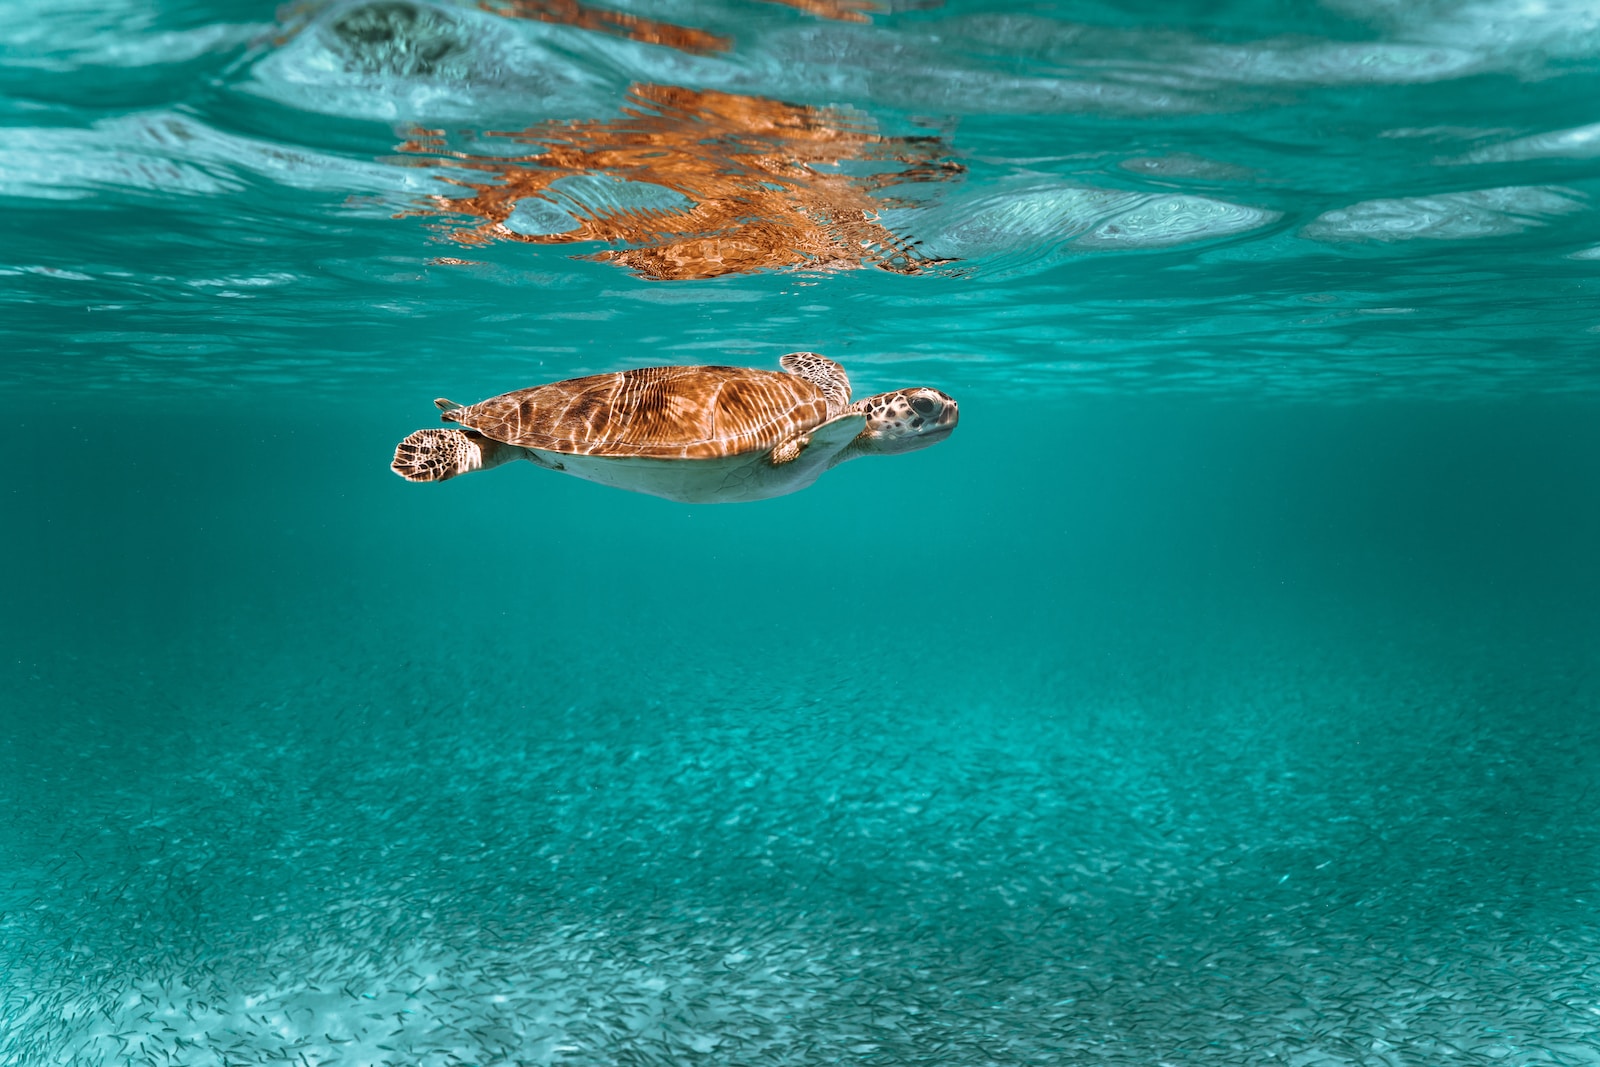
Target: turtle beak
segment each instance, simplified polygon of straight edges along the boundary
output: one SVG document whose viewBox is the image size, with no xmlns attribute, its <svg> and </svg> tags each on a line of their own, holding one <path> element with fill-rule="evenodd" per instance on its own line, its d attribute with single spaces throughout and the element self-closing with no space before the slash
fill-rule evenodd
<svg viewBox="0 0 1600 1067">
<path fill-rule="evenodd" d="M 900 439 L 893 451 L 908 451 L 919 450 L 941 442 L 952 433 L 959 419 L 959 408 L 953 398 L 938 390 L 930 388 L 919 388 L 909 393 L 906 398 L 912 409 L 911 425 L 914 429 Z"/>
<path fill-rule="evenodd" d="M 926 420 L 922 433 L 924 437 L 939 435 L 934 439 L 941 439 L 954 429 L 959 420 L 959 406 L 953 398 L 939 390 L 929 388 L 918 391 L 911 403 L 916 414 Z"/>
</svg>

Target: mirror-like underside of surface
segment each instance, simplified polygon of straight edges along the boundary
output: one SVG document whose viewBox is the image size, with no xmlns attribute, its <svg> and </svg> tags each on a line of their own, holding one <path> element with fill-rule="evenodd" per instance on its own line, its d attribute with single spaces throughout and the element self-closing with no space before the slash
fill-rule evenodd
<svg viewBox="0 0 1600 1067">
<path fill-rule="evenodd" d="M 443 131 L 420 130 L 401 150 L 444 157 L 440 180 L 472 190 L 472 195 L 435 197 L 434 212 L 484 220 L 450 235 L 467 246 L 497 239 L 538 243 L 607 242 L 634 246 L 591 257 L 631 267 L 639 276 L 659 280 L 707 279 L 729 274 L 790 269 L 825 271 L 874 265 L 906 274 L 926 269 L 919 257 L 876 221 L 880 210 L 896 202 L 871 194 L 894 184 L 955 178 L 961 167 L 940 158 L 937 138 L 884 139 L 854 116 L 756 98 L 655 86 L 635 86 L 620 122 L 560 123 L 492 136 L 540 147 L 536 154 L 498 157 L 448 150 Z M 840 166 L 858 161 L 908 164 L 902 172 L 851 174 Z M 474 171 L 489 181 L 469 180 Z"/>
</svg>

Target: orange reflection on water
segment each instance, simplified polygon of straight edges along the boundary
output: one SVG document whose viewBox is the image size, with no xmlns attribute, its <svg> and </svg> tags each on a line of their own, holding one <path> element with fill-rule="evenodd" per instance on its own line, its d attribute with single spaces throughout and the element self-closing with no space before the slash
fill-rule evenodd
<svg viewBox="0 0 1600 1067">
<path fill-rule="evenodd" d="M 767 0 L 767 2 L 783 4 L 813 15 L 841 21 L 867 22 L 869 14 L 878 12 L 883 9 L 871 0 Z"/>
<path fill-rule="evenodd" d="M 702 30 L 657 21 L 621 12 L 592 7 L 575 0 L 479 0 L 480 9 L 502 16 L 562 24 L 624 37 L 641 42 L 664 45 L 693 53 L 708 53 L 726 51 L 731 47 L 731 40 Z"/>
<path fill-rule="evenodd" d="M 701 54 L 728 51 L 732 45 L 731 39 L 699 29 L 661 22 L 618 11 L 593 7 L 576 0 L 478 0 L 481 9 L 499 16 L 562 24 Z M 765 0 L 821 17 L 840 21 L 867 22 L 869 14 L 882 10 L 873 0 Z"/>
<path fill-rule="evenodd" d="M 866 119 L 839 111 L 726 93 L 647 85 L 633 87 L 621 120 L 548 122 L 514 133 L 488 134 L 540 147 L 529 156 L 493 157 L 449 150 L 440 131 L 418 131 L 400 150 L 439 157 L 444 167 L 481 173 L 485 181 L 446 173 L 443 179 L 471 191 L 463 197 L 435 196 L 425 214 L 467 216 L 480 222 L 451 230 L 452 239 L 469 246 L 500 239 L 542 244 L 600 241 L 629 246 L 582 257 L 621 264 L 652 279 L 691 279 L 775 269 L 850 269 L 868 266 L 912 274 L 933 266 L 877 221 L 878 211 L 897 202 L 873 193 L 906 182 L 949 180 L 962 169 L 943 157 L 944 143 L 935 137 L 887 137 L 876 134 Z M 558 221 L 560 232 L 520 232 L 507 224 L 524 199 Z M 839 164 L 854 162 L 898 162 L 900 170 L 847 173 Z M 556 182 L 583 176 L 592 180 L 553 189 Z"/>
</svg>

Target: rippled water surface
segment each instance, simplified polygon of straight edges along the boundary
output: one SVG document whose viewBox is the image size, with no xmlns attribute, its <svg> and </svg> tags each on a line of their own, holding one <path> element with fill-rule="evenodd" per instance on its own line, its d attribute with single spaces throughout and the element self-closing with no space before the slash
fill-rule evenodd
<svg viewBox="0 0 1600 1067">
<path fill-rule="evenodd" d="M 1600 10 L 1577 0 L 1148 5 L 836 0 L 160 3 L 0 3 L 0 380 L 10 398 L 0 559 L 0 1065 L 946 1064 L 1600 1064 L 1600 30 Z M 847 367 L 856 396 L 927 384 L 960 400 L 960 429 L 932 449 L 850 463 L 794 496 L 718 508 L 625 493 L 521 464 L 437 485 L 409 485 L 386 470 L 397 440 L 438 420 L 433 397 L 471 401 L 556 379 L 663 363 L 776 366 L 792 350 L 822 351 Z"/>
</svg>

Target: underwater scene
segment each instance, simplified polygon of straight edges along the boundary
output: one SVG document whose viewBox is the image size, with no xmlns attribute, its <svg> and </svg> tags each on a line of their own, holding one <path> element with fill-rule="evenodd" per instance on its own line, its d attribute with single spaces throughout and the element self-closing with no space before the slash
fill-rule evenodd
<svg viewBox="0 0 1600 1067">
<path fill-rule="evenodd" d="M 523 1067 L 527 1065 L 1600 1066 L 1600 9 L 1588 0 L 1082 0 L 58 0 L 0 0 L 0 455 L 0 1067 Z"/>
</svg>

